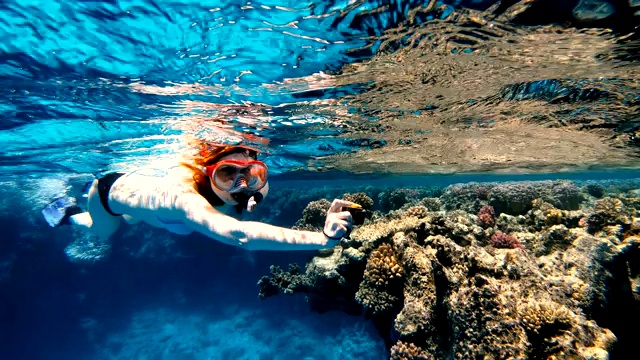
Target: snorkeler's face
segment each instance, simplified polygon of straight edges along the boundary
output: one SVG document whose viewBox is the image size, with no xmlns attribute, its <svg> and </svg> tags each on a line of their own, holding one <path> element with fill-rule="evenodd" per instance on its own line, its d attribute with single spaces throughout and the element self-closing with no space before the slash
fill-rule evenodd
<svg viewBox="0 0 640 360">
<path fill-rule="evenodd" d="M 238 204 L 238 199 L 242 199 L 244 194 L 250 195 L 259 192 L 264 195 L 268 192 L 267 177 L 267 166 L 262 162 L 255 160 L 247 154 L 243 153 L 235 153 L 222 157 L 216 164 L 204 168 L 203 171 L 208 175 L 213 190 L 225 203 L 234 205 Z"/>
</svg>

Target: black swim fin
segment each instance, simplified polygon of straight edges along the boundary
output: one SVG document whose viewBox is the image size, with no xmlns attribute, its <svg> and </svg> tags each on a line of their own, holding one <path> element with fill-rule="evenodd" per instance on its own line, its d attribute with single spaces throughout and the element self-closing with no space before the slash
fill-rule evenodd
<svg viewBox="0 0 640 360">
<path fill-rule="evenodd" d="M 55 199 L 45 207 L 42 211 L 44 218 L 49 225 L 49 226 L 54 227 L 71 224 L 70 219 L 71 216 L 82 212 L 82 210 L 76 203 L 75 198 L 66 196 L 63 196 Z"/>
</svg>

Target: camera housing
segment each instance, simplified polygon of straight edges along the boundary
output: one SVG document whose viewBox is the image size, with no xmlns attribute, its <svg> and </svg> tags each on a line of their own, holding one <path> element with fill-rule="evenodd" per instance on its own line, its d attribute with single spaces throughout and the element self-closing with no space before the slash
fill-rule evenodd
<svg viewBox="0 0 640 360">
<path fill-rule="evenodd" d="M 364 223 L 367 211 L 361 208 L 348 207 L 344 207 L 343 206 L 342 211 L 348 211 L 352 216 L 353 221 L 352 222 L 353 225 L 361 225 Z"/>
</svg>

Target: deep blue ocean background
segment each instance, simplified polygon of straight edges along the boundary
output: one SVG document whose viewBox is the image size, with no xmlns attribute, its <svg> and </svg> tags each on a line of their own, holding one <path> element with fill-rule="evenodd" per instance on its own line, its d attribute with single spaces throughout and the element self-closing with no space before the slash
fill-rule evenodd
<svg viewBox="0 0 640 360">
<path fill-rule="evenodd" d="M 104 171 L 137 167 L 175 150 L 184 134 L 219 141 L 252 143 L 269 151 L 265 158 L 273 175 L 271 196 L 283 198 L 301 188 L 337 196 L 363 185 L 393 188 L 405 186 L 445 186 L 456 182 L 539 179 L 608 179 L 640 177 L 635 170 L 533 175 L 381 176 L 340 173 L 290 172 L 305 166 L 310 157 L 355 150 L 354 143 L 336 137 L 342 130 L 331 113 L 315 114 L 312 101 L 333 100 L 362 90 L 361 85 L 291 88 L 282 85 L 289 79 L 339 71 L 343 65 L 372 58 L 381 42 L 374 39 L 405 20 L 413 9 L 429 2 L 416 0 L 320 1 L 265 0 L 261 1 L 64 1 L 24 0 L 0 2 L 0 159 L 0 359 L 387 359 L 386 347 L 368 320 L 339 313 L 311 314 L 302 296 L 258 299 L 257 281 L 273 265 L 304 264 L 315 252 L 245 252 L 196 235 L 181 237 L 142 225 L 120 229 L 104 252 L 83 231 L 66 227 L 49 229 L 39 210 L 56 196 L 67 195 L 82 199 L 83 184 Z M 458 8 L 485 9 L 494 4 L 491 0 L 439 1 L 443 17 Z M 291 213 L 280 217 L 275 225 L 290 226 L 300 217 L 301 207 L 280 204 Z M 75 251 L 109 255 L 82 260 Z M 237 103 L 255 110 L 234 110 Z M 300 111 L 296 104 L 302 102 L 310 108 Z M 241 111 L 255 111 L 255 120 Z M 561 19 L 567 9 L 560 9 L 556 20 Z M 434 19 L 427 16 L 416 23 Z"/>
</svg>

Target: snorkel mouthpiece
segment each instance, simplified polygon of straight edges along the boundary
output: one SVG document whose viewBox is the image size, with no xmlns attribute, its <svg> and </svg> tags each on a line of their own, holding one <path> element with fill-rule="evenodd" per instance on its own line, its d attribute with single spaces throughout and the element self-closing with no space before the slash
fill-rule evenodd
<svg viewBox="0 0 640 360">
<path fill-rule="evenodd" d="M 249 193 L 245 192 L 237 192 L 230 195 L 238 204 L 240 206 L 250 212 L 254 210 L 258 204 L 262 201 L 263 197 L 262 193 L 258 192 Z"/>
</svg>

